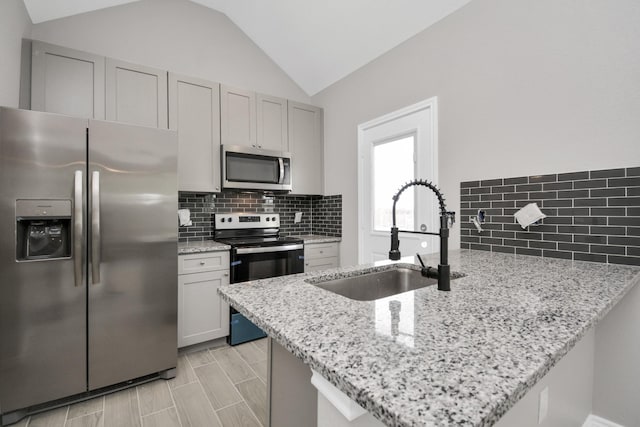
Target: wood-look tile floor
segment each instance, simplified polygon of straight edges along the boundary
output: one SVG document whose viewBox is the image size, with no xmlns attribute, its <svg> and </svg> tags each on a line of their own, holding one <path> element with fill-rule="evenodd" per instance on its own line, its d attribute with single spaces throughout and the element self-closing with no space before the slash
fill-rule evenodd
<svg viewBox="0 0 640 427">
<path fill-rule="evenodd" d="M 169 381 L 159 380 L 98 398 L 34 415 L 14 425 L 21 427 L 213 427 L 266 427 L 267 407 L 266 386 L 267 364 L 267 338 L 231 347 L 227 345 L 179 354 L 176 378 Z"/>
</svg>

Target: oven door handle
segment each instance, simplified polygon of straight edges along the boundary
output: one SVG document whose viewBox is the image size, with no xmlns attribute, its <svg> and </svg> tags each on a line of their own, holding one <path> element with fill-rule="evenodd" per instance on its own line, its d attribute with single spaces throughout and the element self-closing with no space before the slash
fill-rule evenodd
<svg viewBox="0 0 640 427">
<path fill-rule="evenodd" d="M 245 254 L 270 253 L 275 252 L 279 252 L 299 250 L 304 248 L 304 244 L 292 244 L 288 245 L 263 247 L 236 248 L 236 254 L 240 255 Z"/>
</svg>

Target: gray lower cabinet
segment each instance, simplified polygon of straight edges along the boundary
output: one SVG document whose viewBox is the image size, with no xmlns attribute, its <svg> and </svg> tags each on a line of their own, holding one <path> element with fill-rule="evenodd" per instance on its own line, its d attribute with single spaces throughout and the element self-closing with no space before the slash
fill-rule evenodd
<svg viewBox="0 0 640 427">
<path fill-rule="evenodd" d="M 105 90 L 106 106 L 106 119 L 136 125 L 166 129 L 168 125 L 167 108 L 167 71 L 125 62 L 107 57 L 105 74 L 106 82 Z"/>
<path fill-rule="evenodd" d="M 56 113 L 85 118 L 105 119 L 105 58 L 97 55 L 37 41 L 33 41 L 32 46 L 31 81 L 31 109 L 39 111 Z"/>
<path fill-rule="evenodd" d="M 169 129 L 178 131 L 178 189 L 182 191 L 209 192 L 220 192 L 220 84 L 200 79 L 169 73 Z"/>
<path fill-rule="evenodd" d="M 339 267 L 340 264 L 339 259 L 339 242 L 331 242 L 327 243 L 305 243 L 304 255 L 305 257 L 305 266 L 304 271 L 307 272 L 335 268 Z"/>
<path fill-rule="evenodd" d="M 296 102 L 288 101 L 288 130 L 289 148 L 292 155 L 292 192 L 296 194 L 323 194 L 324 183 L 323 166 L 323 112 L 321 108 Z"/>
<path fill-rule="evenodd" d="M 317 391 L 311 383 L 311 369 L 299 359 L 269 337 L 268 342 L 268 382 L 267 386 L 268 394 L 269 421 L 268 425 L 274 427 L 317 427 Z"/>
<path fill-rule="evenodd" d="M 219 287 L 229 284 L 229 251 L 224 251 L 193 254 L 179 256 L 178 279 L 178 347 L 188 346 L 227 336 L 229 332 L 229 305 L 222 300 L 216 291 Z"/>
</svg>

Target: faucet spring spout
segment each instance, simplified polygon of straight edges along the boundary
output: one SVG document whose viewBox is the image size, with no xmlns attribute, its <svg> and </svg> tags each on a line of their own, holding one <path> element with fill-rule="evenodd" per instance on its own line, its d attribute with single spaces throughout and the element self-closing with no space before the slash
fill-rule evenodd
<svg viewBox="0 0 640 427">
<path fill-rule="evenodd" d="M 423 275 L 432 278 L 437 278 L 438 282 L 438 289 L 444 291 L 450 291 L 450 267 L 448 264 L 448 244 L 449 230 L 455 222 L 455 212 L 451 212 L 446 210 L 445 198 L 439 189 L 431 181 L 420 179 L 415 179 L 402 185 L 393 197 L 392 219 L 393 223 L 391 230 L 391 245 L 389 253 L 389 260 L 400 260 L 401 256 L 399 249 L 399 231 L 396 225 L 396 205 L 401 194 L 408 188 L 412 186 L 423 186 L 428 188 L 434 192 L 438 200 L 440 212 L 440 230 L 438 234 L 440 237 L 440 263 L 437 269 L 425 266 L 419 254 L 416 254 L 422 266 Z M 425 232 L 424 234 L 434 234 Z"/>
</svg>

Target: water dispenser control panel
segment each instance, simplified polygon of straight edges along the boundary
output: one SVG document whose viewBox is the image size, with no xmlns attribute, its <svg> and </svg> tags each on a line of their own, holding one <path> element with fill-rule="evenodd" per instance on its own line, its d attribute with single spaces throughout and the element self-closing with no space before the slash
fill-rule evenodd
<svg viewBox="0 0 640 427">
<path fill-rule="evenodd" d="M 71 200 L 29 199 L 17 199 L 16 204 L 16 261 L 45 260 L 67 258 L 71 257 L 71 223 L 72 209 Z"/>
<path fill-rule="evenodd" d="M 46 217 L 53 218 L 71 218 L 71 200 L 44 200 L 40 199 L 36 200 L 30 200 L 20 199 L 16 201 L 16 218 L 30 219 Z"/>
</svg>

